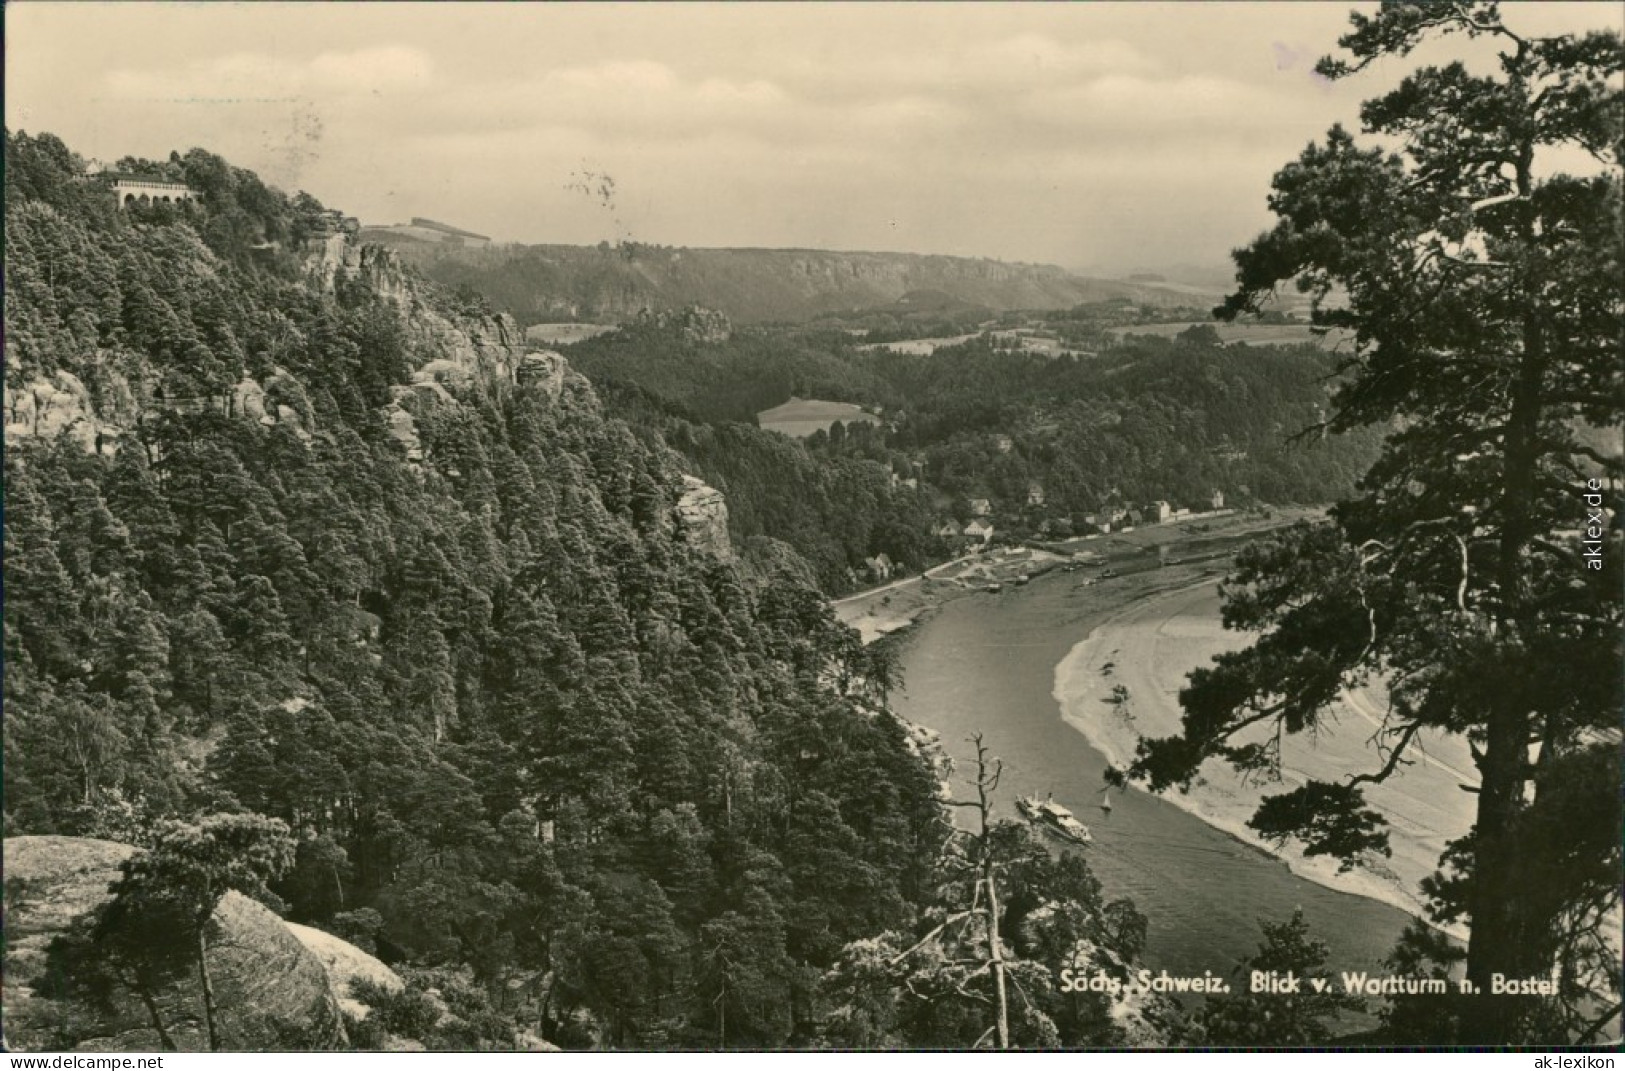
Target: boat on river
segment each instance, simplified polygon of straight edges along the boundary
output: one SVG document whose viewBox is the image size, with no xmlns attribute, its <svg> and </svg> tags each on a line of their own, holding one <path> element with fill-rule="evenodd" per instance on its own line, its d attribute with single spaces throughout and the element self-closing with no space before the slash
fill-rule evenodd
<svg viewBox="0 0 1625 1071">
<path fill-rule="evenodd" d="M 1088 827 L 1076 818 L 1070 810 L 1048 798 L 1040 800 L 1033 796 L 1019 798 L 1016 802 L 1017 809 L 1030 821 L 1056 836 L 1078 844 L 1087 844 L 1093 841 Z"/>
</svg>

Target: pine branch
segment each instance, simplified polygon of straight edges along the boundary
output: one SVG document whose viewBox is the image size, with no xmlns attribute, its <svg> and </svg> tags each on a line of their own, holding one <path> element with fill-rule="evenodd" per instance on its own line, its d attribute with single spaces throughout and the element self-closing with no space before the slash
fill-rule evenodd
<svg viewBox="0 0 1625 1071">
<path fill-rule="evenodd" d="M 1365 773 L 1351 776 L 1347 783 L 1349 787 L 1364 783 L 1380 783 L 1386 780 L 1400 764 L 1404 751 L 1422 727 L 1421 722 L 1412 722 L 1400 731 L 1400 740 L 1391 751 L 1385 765 L 1376 773 Z"/>
</svg>

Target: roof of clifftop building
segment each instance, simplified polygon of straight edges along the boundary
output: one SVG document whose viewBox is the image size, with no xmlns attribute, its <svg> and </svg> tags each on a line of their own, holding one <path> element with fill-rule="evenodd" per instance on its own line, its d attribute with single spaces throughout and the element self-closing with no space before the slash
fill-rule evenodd
<svg viewBox="0 0 1625 1071">
<path fill-rule="evenodd" d="M 429 219 L 420 217 L 413 217 L 410 225 L 439 231 L 461 237 L 490 241 L 489 236 L 478 234 Z"/>
</svg>

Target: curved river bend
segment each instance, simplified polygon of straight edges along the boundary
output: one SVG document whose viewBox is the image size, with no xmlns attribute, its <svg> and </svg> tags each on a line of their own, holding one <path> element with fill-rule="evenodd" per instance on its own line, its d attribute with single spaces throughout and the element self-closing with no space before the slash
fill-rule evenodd
<svg viewBox="0 0 1625 1071">
<path fill-rule="evenodd" d="M 1149 920 L 1146 963 L 1178 975 L 1227 974 L 1241 959 L 1255 952 L 1261 937 L 1258 921 L 1280 922 L 1301 906 L 1315 936 L 1329 944 L 1331 971 L 1377 969 L 1409 918 L 1388 904 L 1333 890 L 1293 875 L 1281 861 L 1214 828 L 1164 800 L 1137 790 L 1114 794 L 1109 816 L 1100 807 L 1104 758 L 1062 717 L 1053 693 L 1057 666 L 1108 611 L 1074 576 L 1053 574 L 1001 595 L 976 594 L 950 602 L 905 636 L 901 656 L 905 687 L 893 695 L 893 705 L 904 717 L 938 731 L 963 772 L 968 737 L 979 730 L 1007 770 L 998 794 L 1002 817 L 1015 817 L 1014 802 L 1019 795 L 1052 793 L 1092 828 L 1095 843 L 1085 850 L 1108 898 L 1128 896 Z"/>
</svg>

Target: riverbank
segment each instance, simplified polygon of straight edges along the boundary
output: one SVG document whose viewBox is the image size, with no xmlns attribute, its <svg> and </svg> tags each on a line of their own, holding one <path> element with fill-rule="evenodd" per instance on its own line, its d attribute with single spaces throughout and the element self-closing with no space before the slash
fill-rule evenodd
<svg viewBox="0 0 1625 1071">
<path fill-rule="evenodd" d="M 1298 845 L 1271 846 L 1246 825 L 1261 799 L 1302 785 L 1306 780 L 1343 781 L 1350 773 L 1380 769 L 1384 758 L 1375 748 L 1385 702 L 1381 695 L 1363 691 L 1348 696 L 1328 712 L 1325 729 L 1314 738 L 1293 734 L 1283 738 L 1280 782 L 1252 783 L 1217 758 L 1204 764 L 1188 792 L 1169 792 L 1165 799 L 1205 823 L 1280 857 L 1295 874 L 1321 885 L 1388 903 L 1413 914 L 1425 914 L 1418 883 L 1434 870 L 1447 841 L 1464 835 L 1472 826 L 1474 797 L 1460 787 L 1478 783 L 1465 743 L 1458 738 L 1425 733 L 1413 744 L 1411 765 L 1399 767 L 1386 783 L 1367 786 L 1367 802 L 1389 819 L 1391 857 L 1369 859 L 1364 866 L 1343 872 L 1333 860 L 1305 856 Z M 1182 720 L 1177 695 L 1191 669 L 1208 664 L 1214 654 L 1246 646 L 1250 638 L 1221 629 L 1216 581 L 1203 581 L 1135 602 L 1105 617 L 1055 668 L 1053 695 L 1065 719 L 1117 768 L 1131 763 L 1140 738 L 1177 735 Z M 1270 732 L 1261 727 L 1241 743 L 1263 741 Z M 1464 939 L 1464 928 L 1449 931 Z"/>
<path fill-rule="evenodd" d="M 998 817 L 1015 819 L 1014 800 L 1025 794 L 1051 794 L 1091 827 L 1095 841 L 1084 851 L 1108 898 L 1128 897 L 1148 919 L 1146 963 L 1172 973 L 1199 976 L 1206 970 L 1227 976 L 1238 961 L 1257 951 L 1261 921 L 1280 922 L 1301 907 L 1317 937 L 1327 942 L 1334 970 L 1378 970 L 1410 916 L 1387 903 L 1329 888 L 1293 874 L 1281 860 L 1207 823 L 1163 798 L 1137 790 L 1113 794 L 1111 812 L 1100 808 L 1106 760 L 1060 712 L 1054 696 L 1057 664 L 1112 615 L 1142 600 L 1223 575 L 1225 560 L 1194 562 L 1182 548 L 1179 565 L 1161 566 L 1147 553 L 1144 565 L 1119 564 L 1120 577 L 1102 578 L 1097 568 L 1057 571 L 997 594 L 974 590 L 939 604 L 898 640 L 903 687 L 893 693 L 893 705 L 905 718 L 935 730 L 962 767 L 952 787 L 961 792 L 970 735 L 978 732 L 1006 766 L 996 801 Z"/>
<path fill-rule="evenodd" d="M 944 602 L 974 592 L 999 593 L 1006 585 L 1019 586 L 1072 560 L 1071 556 L 1038 548 L 1004 547 L 978 550 L 930 568 L 918 576 L 902 579 L 830 603 L 839 621 L 858 630 L 864 645 L 910 626 Z"/>
<path fill-rule="evenodd" d="M 1188 520 L 1029 546 L 979 547 L 955 559 L 928 568 L 920 575 L 899 579 L 830 602 L 838 620 L 858 630 L 865 644 L 910 627 L 946 602 L 974 592 L 994 594 L 1017 588 L 1057 569 L 1068 571 L 1089 570 L 1094 577 L 1107 569 L 1126 575 L 1181 562 L 1194 563 L 1223 560 L 1237 542 L 1324 512 L 1295 506 L 1270 513 L 1225 512 L 1195 515 Z"/>
</svg>

